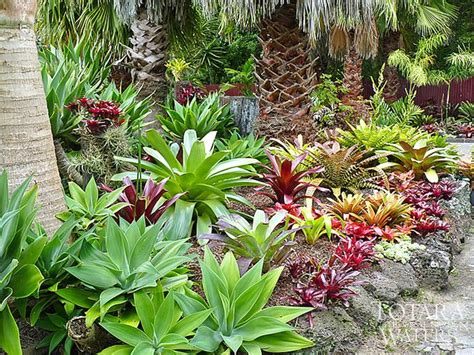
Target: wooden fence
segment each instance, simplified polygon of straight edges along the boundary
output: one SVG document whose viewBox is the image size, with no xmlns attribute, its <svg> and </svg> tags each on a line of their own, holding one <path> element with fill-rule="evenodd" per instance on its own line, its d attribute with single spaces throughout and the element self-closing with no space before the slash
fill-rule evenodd
<svg viewBox="0 0 474 355">
<path fill-rule="evenodd" d="M 415 103 L 421 106 L 432 105 L 441 106 L 445 106 L 448 87 L 447 85 L 430 85 L 426 86 L 423 86 L 416 89 Z M 464 101 L 474 102 L 474 76 L 468 79 L 459 81 L 452 81 L 450 89 L 450 95 L 449 102 L 454 105 Z M 369 99 L 373 92 L 372 83 L 369 81 L 364 82 L 364 97 Z M 405 95 L 405 91 L 408 86 L 407 81 L 402 79 L 401 87 L 399 91 L 399 97 L 403 97 Z"/>
</svg>

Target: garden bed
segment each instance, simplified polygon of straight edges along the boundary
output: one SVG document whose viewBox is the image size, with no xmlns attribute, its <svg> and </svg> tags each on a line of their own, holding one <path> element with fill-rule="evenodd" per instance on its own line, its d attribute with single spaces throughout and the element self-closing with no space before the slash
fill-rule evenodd
<svg viewBox="0 0 474 355">
<path fill-rule="evenodd" d="M 471 217 L 471 206 L 469 200 L 470 189 L 468 181 L 458 180 L 455 194 L 452 199 L 443 203 L 447 211 L 447 218 L 452 226 L 448 233 L 436 233 L 414 241 L 426 246 L 426 250 L 416 252 L 407 264 L 385 259 L 379 264 L 364 272 L 359 278 L 367 281 L 366 285 L 356 287 L 357 297 L 352 298 L 350 307 L 346 308 L 340 306 L 324 311 L 315 312 L 313 318 L 314 324 L 313 328 L 308 327 L 307 323 L 303 318 L 298 322 L 297 327 L 304 335 L 314 340 L 316 346 L 294 354 L 310 354 L 331 352 L 342 353 L 355 353 L 364 342 L 364 338 L 374 333 L 389 317 L 386 313 L 389 309 L 393 309 L 399 301 L 407 297 L 414 297 L 421 292 L 423 288 L 442 289 L 449 287 L 449 275 L 453 267 L 453 258 L 462 251 L 463 244 L 470 235 Z"/>
</svg>

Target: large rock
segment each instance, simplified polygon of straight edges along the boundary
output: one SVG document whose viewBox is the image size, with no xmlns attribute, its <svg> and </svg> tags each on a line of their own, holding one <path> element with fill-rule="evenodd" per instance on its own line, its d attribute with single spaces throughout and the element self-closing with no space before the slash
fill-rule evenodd
<svg viewBox="0 0 474 355">
<path fill-rule="evenodd" d="M 405 264 L 387 259 L 386 258 L 380 266 L 382 274 L 389 279 L 391 279 L 398 288 L 399 294 L 404 295 L 417 295 L 419 287 L 415 271 L 410 264 Z"/>
<path fill-rule="evenodd" d="M 430 246 L 426 250 L 417 252 L 411 257 L 410 264 L 413 266 L 422 285 L 435 289 L 445 289 L 448 285 L 449 273 L 452 267 L 452 255 L 450 252 Z"/>
<path fill-rule="evenodd" d="M 355 320 L 366 330 L 372 330 L 376 329 L 379 324 L 383 321 L 382 302 L 378 300 L 367 292 L 363 287 L 359 286 L 352 288 L 358 295 L 350 300 L 350 307 L 345 311 Z"/>
<path fill-rule="evenodd" d="M 313 314 L 314 327 L 303 330 L 302 334 L 315 342 L 315 347 L 303 350 L 292 354 L 302 354 L 307 355 L 312 354 L 341 353 L 354 353 L 360 347 L 363 333 L 361 328 L 347 312 L 342 307 L 336 307 L 330 310 L 317 312 Z"/>
<path fill-rule="evenodd" d="M 374 271 L 369 275 L 367 282 L 363 287 L 372 295 L 379 300 L 389 304 L 394 304 L 399 295 L 399 289 L 394 281 L 390 278 L 386 277 L 383 273 L 378 271 Z"/>
</svg>

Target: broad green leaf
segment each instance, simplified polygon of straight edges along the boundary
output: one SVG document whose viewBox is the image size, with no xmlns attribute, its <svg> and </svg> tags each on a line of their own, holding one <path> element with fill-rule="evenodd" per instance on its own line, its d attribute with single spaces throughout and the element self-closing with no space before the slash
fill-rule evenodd
<svg viewBox="0 0 474 355">
<path fill-rule="evenodd" d="M 118 339 L 127 344 L 135 347 L 139 344 L 145 342 L 152 342 L 152 340 L 144 333 L 140 330 L 136 328 L 132 327 L 128 325 L 115 323 L 101 323 L 101 325 L 105 330 Z"/>
<path fill-rule="evenodd" d="M 7 354 L 12 355 L 18 355 L 22 354 L 20 341 L 19 332 L 17 325 L 13 316 L 8 306 L 4 310 L 0 311 L 0 348 L 4 350 Z"/>
</svg>

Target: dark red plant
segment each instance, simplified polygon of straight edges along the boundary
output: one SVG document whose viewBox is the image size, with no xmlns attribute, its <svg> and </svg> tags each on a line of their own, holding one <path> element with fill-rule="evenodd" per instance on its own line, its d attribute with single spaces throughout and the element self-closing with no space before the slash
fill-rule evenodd
<svg viewBox="0 0 474 355">
<path fill-rule="evenodd" d="M 83 116 L 85 118 L 80 122 L 83 122 L 86 128 L 91 134 L 96 135 L 103 133 L 108 128 L 112 126 L 119 127 L 126 121 L 121 116 L 122 113 L 118 105 L 110 101 L 105 101 L 103 100 L 97 101 L 85 98 L 81 98 L 66 106 L 67 109 L 76 114 Z"/>
<path fill-rule="evenodd" d="M 466 138 L 472 138 L 472 137 L 474 133 L 474 126 L 471 124 L 460 124 L 456 126 L 456 128 L 457 134 L 465 137 Z"/>
<path fill-rule="evenodd" d="M 441 198 L 447 200 L 451 199 L 454 194 L 456 190 L 456 186 L 454 182 L 446 180 L 444 180 L 438 183 L 433 183 L 425 182 L 420 184 L 420 188 L 422 192 L 426 194 L 430 197 L 437 199 Z"/>
<path fill-rule="evenodd" d="M 345 267 L 348 267 L 357 270 L 369 267 L 372 262 L 375 261 L 375 255 L 374 244 L 372 240 L 361 240 L 354 237 L 352 238 L 341 238 L 332 257 L 334 259 L 329 263 L 331 264 L 337 261 Z"/>
<path fill-rule="evenodd" d="M 308 182 L 304 182 L 303 178 L 309 175 L 318 173 L 323 171 L 323 168 L 317 167 L 297 172 L 297 168 L 307 156 L 307 152 L 299 156 L 292 161 L 286 159 L 281 162 L 280 158 L 271 154 L 268 151 L 266 152 L 272 167 L 264 167 L 268 172 L 263 174 L 264 179 L 273 190 L 274 194 L 264 192 L 259 190 L 258 193 L 266 196 L 272 199 L 275 203 L 286 204 L 292 204 L 297 202 L 298 200 L 307 196 L 297 196 L 301 192 L 311 186 L 316 186 Z"/>
<path fill-rule="evenodd" d="M 193 99 L 200 100 L 204 99 L 206 95 L 204 91 L 190 83 L 188 83 L 188 84 L 179 88 L 177 93 L 176 94 L 176 101 L 182 105 L 184 105 L 192 101 Z"/>
<path fill-rule="evenodd" d="M 287 267 L 291 276 L 295 280 L 299 279 L 305 274 L 312 274 L 316 272 L 319 268 L 319 264 L 318 260 L 314 257 L 310 257 L 306 258 L 294 260 L 287 263 Z"/>
<path fill-rule="evenodd" d="M 291 216 L 297 217 L 301 217 L 301 205 L 293 203 L 283 204 L 276 202 L 274 206 L 266 209 L 265 212 L 270 215 L 272 215 L 282 210 L 283 210 L 287 211 L 291 219 Z"/>
<path fill-rule="evenodd" d="M 135 186 L 129 177 L 125 177 L 123 182 L 126 187 L 120 195 L 118 201 L 127 203 L 128 205 L 118 211 L 116 215 L 121 217 L 130 223 L 144 216 L 148 225 L 156 223 L 166 210 L 174 204 L 184 193 L 177 194 L 160 205 L 158 204 L 160 200 L 167 191 L 164 187 L 168 179 L 165 179 L 158 183 L 156 183 L 150 178 L 146 183 L 141 194 L 138 194 Z M 106 191 L 111 192 L 111 188 L 103 184 L 101 188 Z"/>
<path fill-rule="evenodd" d="M 418 203 L 418 207 L 424 211 L 427 215 L 436 217 L 440 218 L 444 217 L 445 213 L 446 213 L 439 203 L 435 201 L 432 201 L 428 202 L 423 202 L 419 204 Z"/>
<path fill-rule="evenodd" d="M 433 124 L 426 124 L 422 126 L 422 129 L 427 132 L 430 133 L 435 133 L 439 131 L 441 129 L 438 126 L 438 125 L 431 123 Z"/>
<path fill-rule="evenodd" d="M 345 225 L 344 230 L 345 234 L 349 236 L 350 237 L 354 237 L 359 239 L 364 238 L 369 238 L 373 236 L 374 235 L 374 231 L 373 227 L 368 225 L 364 222 L 359 222 L 347 221 Z"/>
<path fill-rule="evenodd" d="M 414 221 L 414 228 L 417 233 L 424 236 L 428 234 L 433 233 L 439 231 L 449 231 L 450 227 L 450 225 L 446 222 L 433 217 L 427 217 L 420 220 Z"/>
</svg>

